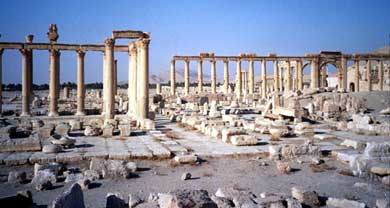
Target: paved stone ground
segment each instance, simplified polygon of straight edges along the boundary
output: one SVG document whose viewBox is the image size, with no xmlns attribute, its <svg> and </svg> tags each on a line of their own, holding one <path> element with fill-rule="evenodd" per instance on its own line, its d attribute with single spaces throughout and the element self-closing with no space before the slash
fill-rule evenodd
<svg viewBox="0 0 390 208">
<path fill-rule="evenodd" d="M 302 143 L 308 138 L 300 136 L 296 137 L 281 138 L 281 141 L 275 142 L 269 141 L 269 135 L 259 134 L 255 134 L 259 141 L 258 145 L 252 146 L 235 146 L 225 143 L 218 139 L 212 137 L 206 136 L 199 132 L 190 130 L 177 126 L 176 123 L 169 122 L 167 118 L 161 116 L 157 116 L 156 121 L 156 130 L 146 134 L 142 132 L 135 132 L 135 136 L 126 137 L 114 136 L 110 138 L 96 137 L 86 137 L 80 132 L 72 132 L 70 137 L 75 138 L 77 142 L 74 148 L 67 149 L 63 152 L 56 154 L 47 154 L 40 152 L 0 153 L 0 164 L 15 165 L 20 165 L 28 163 L 32 164 L 38 162 L 77 162 L 83 160 L 88 160 L 93 157 L 126 160 L 135 159 L 167 159 L 176 154 L 194 153 L 199 156 L 208 157 L 250 156 L 263 155 L 267 153 L 270 145 L 279 145 L 295 143 Z M 343 140 L 347 139 L 365 143 L 372 141 L 382 142 L 388 140 L 388 138 L 377 136 L 368 136 L 360 135 L 350 132 L 330 131 L 329 128 L 324 128 L 325 124 L 315 125 L 315 132 L 319 134 L 327 133 L 336 136 L 336 139 L 328 140 L 315 140 L 315 145 L 320 147 L 323 150 L 333 151 L 354 152 L 348 148 L 339 145 Z M 177 138 L 170 138 L 165 135 L 166 131 L 173 131 L 177 136 Z M 48 144 L 49 140 L 43 140 L 41 144 Z"/>
</svg>

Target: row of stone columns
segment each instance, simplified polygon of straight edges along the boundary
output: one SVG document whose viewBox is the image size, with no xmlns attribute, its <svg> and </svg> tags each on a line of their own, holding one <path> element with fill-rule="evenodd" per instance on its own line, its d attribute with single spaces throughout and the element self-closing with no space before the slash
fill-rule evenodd
<svg viewBox="0 0 390 208">
<path fill-rule="evenodd" d="M 235 93 L 237 97 L 242 96 L 243 88 L 243 80 L 246 84 L 241 75 L 241 60 L 236 60 L 236 70 Z M 274 60 L 274 79 L 273 83 L 275 92 L 281 90 L 283 86 L 283 74 L 278 65 L 278 60 Z M 295 78 L 294 88 L 301 90 L 303 88 L 302 65 L 301 61 L 295 61 L 297 62 Z M 249 84 L 247 88 L 249 94 L 253 94 L 255 89 L 254 68 L 254 61 L 249 59 Z M 189 60 L 185 59 L 184 62 L 184 91 L 185 95 L 189 95 L 189 88 L 190 84 L 189 73 L 190 73 L 189 66 Z M 267 77 L 266 65 L 266 61 L 264 60 L 260 62 L 262 62 L 262 73 L 261 77 L 262 81 L 262 87 L 261 93 L 262 97 L 266 97 Z M 211 59 L 211 92 L 216 94 L 216 61 Z M 223 92 L 228 94 L 229 84 L 229 76 L 228 61 L 224 59 L 224 77 Z M 175 60 L 172 60 L 171 63 L 171 83 L 170 81 L 171 89 L 171 96 L 176 94 Z M 292 90 L 293 88 L 292 78 L 291 71 L 291 66 L 289 61 L 287 61 L 287 69 L 285 74 L 285 78 L 287 82 L 286 90 Z M 203 91 L 203 70 L 202 65 L 203 61 L 199 59 L 198 64 L 198 91 L 201 92 Z M 312 69 L 318 71 L 315 66 L 315 62 L 313 62 Z M 316 73 L 312 73 L 312 76 L 318 76 L 318 72 Z M 317 85 L 317 82 L 313 82 L 312 85 Z"/>
</svg>

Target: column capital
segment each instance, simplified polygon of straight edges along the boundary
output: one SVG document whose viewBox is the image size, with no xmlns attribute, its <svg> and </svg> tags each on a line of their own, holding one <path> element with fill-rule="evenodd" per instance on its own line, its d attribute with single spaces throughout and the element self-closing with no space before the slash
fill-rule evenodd
<svg viewBox="0 0 390 208">
<path fill-rule="evenodd" d="M 222 61 L 225 63 L 229 63 L 229 60 L 226 59 Z"/>
<path fill-rule="evenodd" d="M 200 64 L 204 63 L 203 62 L 203 59 L 199 59 L 198 62 Z"/>
<path fill-rule="evenodd" d="M 115 39 L 111 38 L 106 38 L 104 41 L 105 46 L 112 47 L 115 45 Z"/>
<path fill-rule="evenodd" d="M 148 38 L 140 38 L 139 40 L 138 38 L 137 45 L 137 46 L 143 49 L 147 49 L 149 47 L 150 39 Z"/>
<path fill-rule="evenodd" d="M 49 50 L 51 55 L 54 56 L 60 56 L 61 52 L 59 50 L 55 49 L 51 49 Z"/>
<path fill-rule="evenodd" d="M 136 55 L 137 53 L 137 46 L 135 42 L 130 42 L 129 45 L 129 54 L 132 55 Z"/>
<path fill-rule="evenodd" d="M 76 51 L 79 58 L 84 58 L 85 54 L 86 54 L 85 51 L 79 50 Z"/>
<path fill-rule="evenodd" d="M 29 50 L 27 49 L 19 49 L 20 53 L 24 56 L 28 55 Z"/>
<path fill-rule="evenodd" d="M 186 59 L 182 60 L 187 64 L 189 64 L 190 60 Z"/>
<path fill-rule="evenodd" d="M 3 54 L 4 50 L 3 48 L 0 48 L 0 56 Z"/>
<path fill-rule="evenodd" d="M 173 65 L 175 65 L 176 60 L 174 59 L 173 59 L 169 62 Z"/>
<path fill-rule="evenodd" d="M 211 59 L 210 62 L 211 63 L 216 63 L 216 60 L 215 59 Z"/>
</svg>

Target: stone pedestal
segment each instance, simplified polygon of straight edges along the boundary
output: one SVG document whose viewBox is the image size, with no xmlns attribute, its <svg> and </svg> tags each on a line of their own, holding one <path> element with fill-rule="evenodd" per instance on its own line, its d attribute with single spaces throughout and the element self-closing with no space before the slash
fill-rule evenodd
<svg viewBox="0 0 390 208">
<path fill-rule="evenodd" d="M 204 61 L 200 60 L 198 62 L 198 91 L 200 94 L 203 90 L 203 71 L 202 62 Z"/>
<path fill-rule="evenodd" d="M 59 63 L 60 52 L 57 50 L 52 49 L 50 52 L 50 62 L 49 64 L 50 68 L 50 72 L 49 93 L 49 112 L 48 116 L 58 116 L 58 106 L 59 90 L 60 86 L 59 69 L 60 64 Z"/>
<path fill-rule="evenodd" d="M 76 114 L 77 116 L 81 116 L 85 115 L 85 103 L 84 105 L 85 97 L 85 88 L 84 69 L 84 62 L 85 52 L 81 51 L 77 51 L 77 110 Z"/>
<path fill-rule="evenodd" d="M 171 95 L 175 95 L 176 93 L 176 81 L 175 77 L 176 79 L 175 72 L 175 60 L 172 60 L 171 62 L 170 77 L 170 85 Z"/>
<path fill-rule="evenodd" d="M 212 62 L 211 60 L 211 91 L 212 93 L 216 93 L 216 63 L 214 59 Z"/>
<path fill-rule="evenodd" d="M 228 93 L 229 89 L 229 75 L 228 62 L 226 59 L 224 62 L 224 93 Z"/>
<path fill-rule="evenodd" d="M 189 67 L 189 60 L 185 60 L 184 63 L 185 61 L 184 74 L 184 92 L 186 96 L 189 95 L 190 79 L 190 77 L 189 72 L 190 74 Z"/>
</svg>

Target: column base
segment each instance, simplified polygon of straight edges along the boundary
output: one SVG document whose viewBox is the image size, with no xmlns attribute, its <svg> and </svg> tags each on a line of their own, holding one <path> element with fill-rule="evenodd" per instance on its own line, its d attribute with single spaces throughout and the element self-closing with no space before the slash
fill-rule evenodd
<svg viewBox="0 0 390 208">
<path fill-rule="evenodd" d="M 79 116 L 85 116 L 86 115 L 85 112 L 76 112 L 76 114 L 74 115 Z"/>
<path fill-rule="evenodd" d="M 48 115 L 50 117 L 52 117 L 59 116 L 58 112 L 49 112 Z"/>
<path fill-rule="evenodd" d="M 21 117 L 31 117 L 31 114 L 27 112 L 22 112 L 20 116 Z"/>
</svg>

